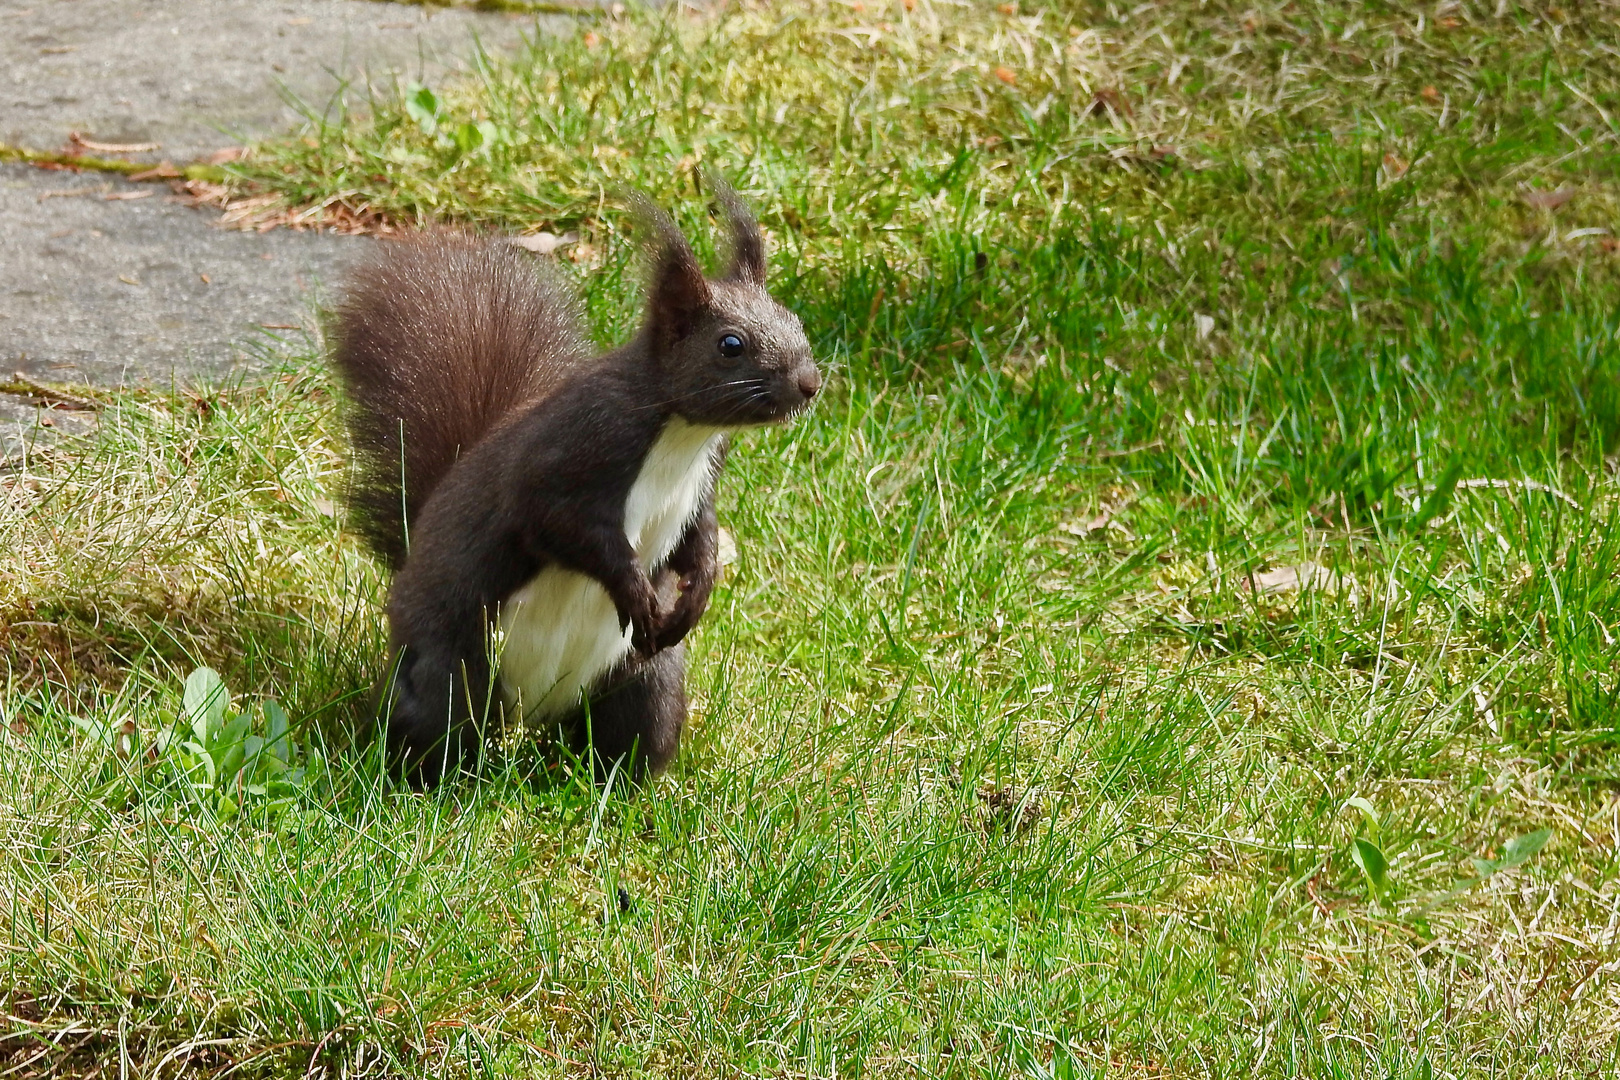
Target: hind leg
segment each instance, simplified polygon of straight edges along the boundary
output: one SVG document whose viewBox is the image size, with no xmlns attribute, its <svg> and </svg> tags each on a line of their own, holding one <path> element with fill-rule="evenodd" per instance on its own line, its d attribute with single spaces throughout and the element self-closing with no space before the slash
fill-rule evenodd
<svg viewBox="0 0 1620 1080">
<path fill-rule="evenodd" d="M 394 672 L 382 688 L 378 708 L 379 719 L 385 724 L 388 759 L 397 773 L 417 788 L 430 788 L 465 765 L 472 764 L 483 741 L 483 708 L 476 719 L 469 714 L 472 695 L 478 687 L 481 698 L 488 693 L 487 667 L 476 662 L 452 664 L 440 656 L 412 648 L 404 648 Z"/>
<path fill-rule="evenodd" d="M 581 753 L 590 753 L 597 776 L 605 778 L 616 761 L 620 773 L 638 779 L 660 773 L 674 757 L 688 708 L 684 691 L 685 646 L 676 645 L 644 659 L 634 654 L 606 680 L 606 688 L 590 700 L 589 708 L 580 711 L 573 726 L 574 742 Z"/>
</svg>

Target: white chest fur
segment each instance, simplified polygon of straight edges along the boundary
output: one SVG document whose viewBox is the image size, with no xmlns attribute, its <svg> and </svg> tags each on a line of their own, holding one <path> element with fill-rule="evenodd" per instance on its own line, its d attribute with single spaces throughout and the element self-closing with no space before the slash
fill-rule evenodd
<svg viewBox="0 0 1620 1080">
<path fill-rule="evenodd" d="M 631 650 L 631 632 L 620 629 L 615 606 L 598 581 L 573 571 L 552 566 L 537 575 L 505 601 L 499 622 L 501 635 L 500 679 L 506 707 L 532 719 L 553 718 L 576 706 L 585 692 Z M 697 512 L 713 481 L 714 458 L 721 437 L 718 429 L 696 426 L 672 417 L 651 449 L 625 503 L 624 533 L 645 569 L 651 572 L 668 558 Z"/>
</svg>

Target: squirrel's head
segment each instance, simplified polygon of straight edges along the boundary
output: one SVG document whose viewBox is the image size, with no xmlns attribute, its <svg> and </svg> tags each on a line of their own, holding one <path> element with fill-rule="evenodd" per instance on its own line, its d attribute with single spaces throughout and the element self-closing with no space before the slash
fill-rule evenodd
<svg viewBox="0 0 1620 1080">
<path fill-rule="evenodd" d="M 765 245 L 760 229 L 741 199 L 717 176 L 706 177 L 730 227 L 731 261 L 724 278 L 707 278 L 684 236 L 666 215 L 644 203 L 638 208 L 653 234 L 647 329 L 658 364 L 669 381 L 672 410 L 690 422 L 731 428 L 782 421 L 803 410 L 823 385 L 800 320 L 771 297 L 765 287 Z"/>
</svg>

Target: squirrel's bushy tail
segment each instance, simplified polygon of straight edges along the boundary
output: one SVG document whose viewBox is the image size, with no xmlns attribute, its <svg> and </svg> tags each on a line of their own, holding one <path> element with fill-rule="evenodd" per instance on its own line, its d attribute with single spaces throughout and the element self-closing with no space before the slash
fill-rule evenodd
<svg viewBox="0 0 1620 1080">
<path fill-rule="evenodd" d="M 569 290 L 512 247 L 453 232 L 431 232 L 406 241 L 380 242 L 376 253 L 352 273 L 333 320 L 334 365 L 346 391 L 356 466 L 350 496 L 355 525 L 384 563 L 397 568 L 407 550 L 406 529 L 451 464 L 517 408 L 544 395 L 568 368 L 590 356 L 576 300 Z"/>
</svg>

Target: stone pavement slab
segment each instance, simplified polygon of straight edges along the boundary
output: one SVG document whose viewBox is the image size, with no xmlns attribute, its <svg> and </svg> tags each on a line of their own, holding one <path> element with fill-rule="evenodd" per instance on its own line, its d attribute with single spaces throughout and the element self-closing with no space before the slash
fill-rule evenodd
<svg viewBox="0 0 1620 1080">
<path fill-rule="evenodd" d="M 275 230 L 259 233 L 217 229 L 212 214 L 181 203 L 164 184 L 132 183 L 95 173 L 43 172 L 28 166 L 4 165 L 0 175 L 0 377 L 19 370 L 41 380 L 119 385 L 222 378 L 240 365 L 269 359 L 280 341 L 313 327 L 314 303 L 350 257 L 374 241 L 364 238 Z"/>
<path fill-rule="evenodd" d="M 56 149 L 73 129 L 103 143 L 160 142 L 152 157 L 182 161 L 204 156 L 208 151 L 283 130 L 301 118 L 282 90 L 320 110 L 347 84 L 350 103 L 365 104 L 365 78 L 386 86 L 394 78 L 435 80 L 467 65 L 475 40 L 497 55 L 522 47 L 523 36 L 568 25 L 566 20 L 360 0 L 0 0 L 0 140 L 37 149 Z"/>
<path fill-rule="evenodd" d="M 34 149 L 59 149 L 73 130 L 99 143 L 159 143 L 137 159 L 189 162 L 222 148 L 289 129 L 302 120 L 297 100 L 325 110 L 341 99 L 363 109 L 368 87 L 412 79 L 437 82 L 466 67 L 478 46 L 500 55 L 569 25 L 567 17 L 516 16 L 362 0 L 0 0 L 0 140 Z M 102 174 L 50 172 L 18 164 L 0 166 L 0 379 L 20 370 L 40 380 L 121 385 L 216 380 L 274 359 L 277 350 L 312 326 L 315 303 L 348 261 L 373 240 L 279 230 L 258 234 L 216 228 L 217 212 L 179 204 L 162 184 L 134 184 Z M 71 425 L 73 417 L 40 432 L 33 408 L 0 394 L 0 459 L 26 439 Z"/>
</svg>

